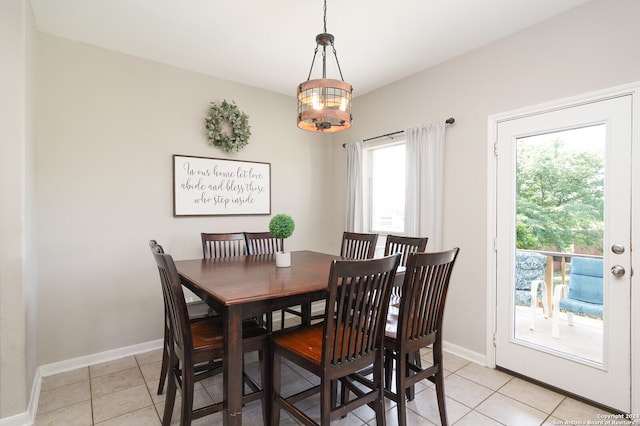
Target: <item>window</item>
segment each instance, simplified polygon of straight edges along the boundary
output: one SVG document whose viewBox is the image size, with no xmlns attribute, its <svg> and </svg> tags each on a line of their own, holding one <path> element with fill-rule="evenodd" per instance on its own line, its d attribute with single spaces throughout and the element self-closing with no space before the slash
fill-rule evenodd
<svg viewBox="0 0 640 426">
<path fill-rule="evenodd" d="M 404 234 L 405 230 L 405 161 L 405 142 L 396 142 L 391 144 L 377 145 L 365 148 L 363 153 L 365 178 L 364 182 L 366 222 L 365 226 L 369 231 L 381 234 Z"/>
</svg>

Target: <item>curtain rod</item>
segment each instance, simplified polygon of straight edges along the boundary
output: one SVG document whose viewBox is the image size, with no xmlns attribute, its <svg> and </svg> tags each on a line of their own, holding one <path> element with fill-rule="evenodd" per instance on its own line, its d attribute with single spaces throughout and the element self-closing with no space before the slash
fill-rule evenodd
<svg viewBox="0 0 640 426">
<path fill-rule="evenodd" d="M 395 136 L 393 135 L 404 133 L 404 129 L 399 131 L 393 132 L 373 137 L 362 140 L 365 142 L 381 138 Z M 455 118 L 451 117 L 445 120 L 445 124 L 448 125 L 455 123 Z M 346 143 L 342 144 L 343 148 L 346 147 Z"/>
</svg>

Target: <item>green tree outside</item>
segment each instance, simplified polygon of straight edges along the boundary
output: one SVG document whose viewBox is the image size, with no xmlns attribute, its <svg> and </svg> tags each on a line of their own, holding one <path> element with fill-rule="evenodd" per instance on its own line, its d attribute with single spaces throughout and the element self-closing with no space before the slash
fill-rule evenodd
<svg viewBox="0 0 640 426">
<path fill-rule="evenodd" d="M 536 250 L 553 248 L 560 252 L 572 252 L 574 243 L 581 248 L 592 247 L 602 252 L 604 175 L 604 159 L 601 153 L 571 148 L 561 140 L 528 142 L 526 138 L 518 140 L 517 151 L 516 189 L 517 193 L 516 248 Z"/>
</svg>

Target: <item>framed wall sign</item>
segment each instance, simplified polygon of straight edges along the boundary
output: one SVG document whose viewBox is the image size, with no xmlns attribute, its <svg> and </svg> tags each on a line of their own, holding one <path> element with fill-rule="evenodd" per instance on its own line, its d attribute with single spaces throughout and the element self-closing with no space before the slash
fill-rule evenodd
<svg viewBox="0 0 640 426">
<path fill-rule="evenodd" d="M 173 155 L 173 174 L 174 216 L 229 215 L 267 215 L 271 213 L 270 163 L 252 162 L 212 158 L 178 155 Z"/>
</svg>

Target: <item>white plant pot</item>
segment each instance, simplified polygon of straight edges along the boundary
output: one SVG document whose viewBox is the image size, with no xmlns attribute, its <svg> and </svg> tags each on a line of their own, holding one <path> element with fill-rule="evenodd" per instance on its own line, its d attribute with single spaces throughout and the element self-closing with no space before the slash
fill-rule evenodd
<svg viewBox="0 0 640 426">
<path fill-rule="evenodd" d="M 291 265 L 291 253 L 289 252 L 284 253 L 282 252 L 276 252 L 275 254 L 276 262 L 276 266 L 279 267 L 290 267 Z"/>
</svg>

